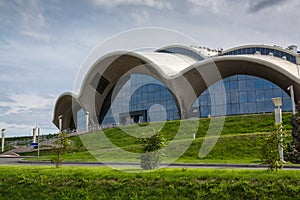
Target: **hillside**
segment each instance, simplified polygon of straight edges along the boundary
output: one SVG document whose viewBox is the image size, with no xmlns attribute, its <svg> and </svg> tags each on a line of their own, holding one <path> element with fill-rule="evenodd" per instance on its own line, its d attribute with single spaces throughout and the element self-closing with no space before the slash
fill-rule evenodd
<svg viewBox="0 0 300 200">
<path fill-rule="evenodd" d="M 211 139 L 207 136 L 205 137 L 211 119 L 195 119 L 185 123 L 179 120 L 175 121 L 169 121 L 165 123 L 160 122 L 158 123 L 133 125 L 123 127 L 119 127 L 107 129 L 102 133 L 98 131 L 83 135 L 69 137 L 73 144 L 72 150 L 64 156 L 64 161 L 98 161 L 139 162 L 139 156 L 133 157 L 128 157 L 124 156 L 120 158 L 121 151 L 134 152 L 138 153 L 141 149 L 138 140 L 135 136 L 139 134 L 142 135 L 153 134 L 153 130 L 160 130 L 160 133 L 164 134 L 167 142 L 173 141 L 175 150 L 181 145 L 183 140 L 176 140 L 175 136 L 178 132 L 179 125 L 181 124 L 181 131 L 190 138 L 186 140 L 191 140 L 194 129 L 189 125 L 199 123 L 196 135 L 196 139 L 191 141 L 191 145 L 187 150 L 176 162 L 196 163 L 260 163 L 260 151 L 265 135 L 273 131 L 274 127 L 274 118 L 273 114 L 260 114 L 255 115 L 229 116 L 225 118 L 225 122 L 221 135 L 213 149 L 205 158 L 199 160 L 199 151 L 205 139 Z M 285 131 L 290 135 L 291 128 L 289 121 L 292 113 L 283 113 L 283 126 Z M 54 154 L 53 150 L 40 151 L 41 160 L 50 160 Z M 108 145 L 103 141 L 104 135 L 114 146 Z M 36 152 L 28 152 L 21 155 L 36 155 Z M 143 133 L 137 132 L 141 130 L 137 127 L 142 127 Z M 287 140 L 292 140 L 289 136 Z M 87 147 L 89 151 L 85 148 Z"/>
</svg>

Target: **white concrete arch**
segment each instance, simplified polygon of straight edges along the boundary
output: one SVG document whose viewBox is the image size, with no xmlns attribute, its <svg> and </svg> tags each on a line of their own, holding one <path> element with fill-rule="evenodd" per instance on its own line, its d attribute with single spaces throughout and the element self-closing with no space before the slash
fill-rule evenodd
<svg viewBox="0 0 300 200">
<path fill-rule="evenodd" d="M 294 87 L 296 100 L 300 100 L 300 87 L 299 66 L 283 59 L 270 56 L 260 55 L 245 55 L 217 56 L 209 58 L 199 62 L 191 57 L 183 55 L 168 53 L 155 52 L 151 53 L 145 52 L 135 52 L 121 51 L 108 54 L 98 59 L 90 68 L 84 80 L 78 95 L 67 93 L 59 97 L 55 105 L 53 123 L 58 126 L 57 116 L 63 115 L 69 120 L 64 120 L 63 129 L 68 128 L 72 125 L 78 108 L 82 108 L 90 113 L 91 123 L 98 123 L 101 116 L 105 115 L 110 105 L 104 103 L 113 98 L 112 90 L 118 92 L 120 88 L 115 88 L 116 83 L 125 75 L 129 73 L 145 74 L 154 77 L 167 87 L 171 91 L 180 112 L 181 118 L 189 117 L 189 113 L 192 105 L 199 95 L 211 85 L 216 82 L 227 77 L 239 74 L 251 75 L 263 78 L 274 83 L 286 91 L 288 86 L 293 85 Z M 212 66 L 217 67 L 218 75 L 212 74 Z"/>
<path fill-rule="evenodd" d="M 275 84 L 288 93 L 287 89 L 290 85 L 294 85 L 295 95 L 295 99 L 296 101 L 300 100 L 300 80 L 298 72 L 298 66 L 287 61 L 281 59 L 268 56 L 246 55 L 236 55 L 234 56 L 224 56 L 216 57 L 209 59 L 205 60 L 187 68 L 181 72 L 181 74 L 173 78 L 175 83 L 177 78 L 178 80 L 182 75 L 188 80 L 195 90 L 196 97 L 199 97 L 203 91 L 213 84 L 221 80 L 220 77 L 223 79 L 235 75 L 241 75 L 239 74 L 256 76 L 267 80 Z M 196 99 L 185 98 L 184 105 L 183 107 L 188 110 L 191 109 L 192 104 Z M 216 66 L 221 76 L 211 74 L 211 70 L 212 66 Z M 204 81 L 204 76 L 208 76 L 212 77 L 208 80 Z M 185 96 L 190 96 L 187 94 L 181 94 Z"/>
</svg>

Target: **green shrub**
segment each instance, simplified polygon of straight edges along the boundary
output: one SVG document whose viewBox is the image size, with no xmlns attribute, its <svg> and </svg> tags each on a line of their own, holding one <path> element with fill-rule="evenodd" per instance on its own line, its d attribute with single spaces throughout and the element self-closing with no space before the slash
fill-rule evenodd
<svg viewBox="0 0 300 200">
<path fill-rule="evenodd" d="M 264 143 L 261 149 L 262 157 L 262 161 L 267 164 L 268 164 L 268 169 L 271 171 L 281 169 L 283 166 L 283 162 L 280 157 L 279 152 L 279 146 L 281 145 L 283 149 L 283 140 L 284 134 L 282 130 L 282 126 L 280 123 L 279 125 L 275 125 L 274 131 L 270 134 L 264 139 Z"/>
<path fill-rule="evenodd" d="M 162 153 L 160 150 L 165 144 L 165 140 L 162 134 L 158 133 L 155 133 L 154 135 L 140 139 L 142 147 L 142 155 L 140 156 L 141 162 L 141 168 L 146 170 L 150 170 L 154 169 L 158 167 L 161 161 L 162 157 Z"/>
<path fill-rule="evenodd" d="M 56 165 L 56 167 L 57 167 L 61 166 L 62 160 L 62 155 L 66 153 L 67 151 L 71 146 L 71 144 L 69 139 L 67 133 L 62 132 L 58 134 L 58 138 L 54 143 L 55 147 L 54 149 L 56 154 L 54 158 L 51 161 L 52 163 Z"/>
</svg>

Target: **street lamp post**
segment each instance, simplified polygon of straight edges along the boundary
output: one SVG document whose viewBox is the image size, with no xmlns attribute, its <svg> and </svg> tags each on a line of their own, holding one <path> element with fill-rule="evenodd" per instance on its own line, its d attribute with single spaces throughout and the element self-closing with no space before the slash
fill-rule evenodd
<svg viewBox="0 0 300 200">
<path fill-rule="evenodd" d="M 280 158 L 281 162 L 285 163 L 283 155 L 283 149 L 282 132 L 282 111 L 281 107 L 282 105 L 282 101 L 280 97 L 275 97 L 277 98 L 272 98 L 272 100 L 276 108 L 274 109 L 275 119 L 275 123 L 279 125 L 280 125 L 280 142 L 278 146 Z"/>
<path fill-rule="evenodd" d="M 291 85 L 286 89 L 290 91 L 291 100 L 292 108 L 292 113 L 293 115 L 296 114 L 295 105 L 294 92 L 293 85 Z"/>
<path fill-rule="evenodd" d="M 40 128 L 38 128 L 38 157 L 39 159 L 40 151 Z"/>
<path fill-rule="evenodd" d="M 2 134 L 2 152 L 4 152 L 5 138 L 5 129 L 3 129 L 1 130 Z"/>
</svg>

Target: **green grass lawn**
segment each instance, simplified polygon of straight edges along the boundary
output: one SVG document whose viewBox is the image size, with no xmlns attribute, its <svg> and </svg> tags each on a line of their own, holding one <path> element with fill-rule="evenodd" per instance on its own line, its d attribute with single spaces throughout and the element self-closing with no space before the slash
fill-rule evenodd
<svg viewBox="0 0 300 200">
<path fill-rule="evenodd" d="M 271 173 L 264 170 L 237 170 L 215 169 L 163 169 L 145 173 L 141 169 L 139 173 L 128 173 L 103 167 L 60 167 L 62 168 L 48 167 L 0 166 L 0 199 L 6 200 L 15 199 L 298 199 L 300 190 L 300 171 L 279 171 L 275 173 Z"/>
<path fill-rule="evenodd" d="M 206 157 L 199 159 L 199 151 L 204 141 L 209 125 L 210 119 L 194 119 L 190 121 L 184 122 L 177 120 L 164 123 L 156 123 L 137 125 L 131 125 L 124 127 L 107 129 L 102 133 L 96 132 L 81 136 L 76 136 L 70 138 L 77 147 L 72 151 L 64 156 L 64 161 L 76 161 L 129 162 L 139 162 L 139 155 L 129 157 L 121 156 L 123 150 L 128 152 L 137 153 L 141 152 L 141 148 L 135 136 L 145 135 L 153 133 L 153 129 L 158 130 L 165 135 L 167 141 L 173 140 L 174 146 L 172 150 L 176 151 L 185 141 L 191 140 L 192 135 L 196 130 L 196 139 L 192 141 L 190 146 L 176 162 L 193 163 L 260 163 L 260 149 L 263 143 L 263 139 L 265 135 L 273 131 L 274 127 L 274 118 L 273 114 L 259 114 L 255 115 L 227 116 L 225 120 L 221 135 L 212 151 Z M 291 133 L 291 127 L 289 121 L 292 113 L 283 113 L 283 120 L 284 130 Z M 40 155 L 42 160 L 49 160 L 54 156 L 54 151 L 41 151 Z M 104 134 L 115 146 L 107 145 L 103 139 Z M 181 130 L 183 137 L 178 139 L 174 136 Z M 36 155 L 36 151 L 32 153 L 25 153 L 21 155 Z M 206 137 L 208 141 L 214 139 L 214 136 Z M 139 126 L 142 127 L 143 132 L 140 132 Z M 86 150 L 85 146 L 89 146 L 88 151 Z M 178 130 L 180 124 L 182 129 Z M 196 129 L 192 127 L 196 125 Z M 291 140 L 290 136 L 287 140 Z"/>
<path fill-rule="evenodd" d="M 0 199 L 8 200 L 13 199 L 299 199 L 300 187 L 300 171 L 283 170 L 271 173 L 266 170 L 239 170 L 217 169 L 161 169 L 147 172 L 140 169 L 124 168 L 117 170 L 105 167 L 65 167 L 9 166 L 0 166 Z M 191 145 L 176 162 L 193 163 L 260 163 L 260 150 L 265 136 L 273 130 L 274 114 L 260 115 L 236 116 L 226 117 L 224 127 L 220 137 L 214 147 L 206 157 L 200 159 L 198 155 L 204 140 L 214 140 L 216 136 L 205 137 L 211 119 L 196 119 L 189 122 L 171 121 L 164 124 L 160 123 L 142 124 L 141 126 L 145 128 L 143 132 L 139 132 L 137 125 L 108 129 L 104 133 L 96 132 L 82 136 L 70 137 L 76 147 L 64 156 L 64 161 L 128 161 L 139 162 L 139 157 L 120 159 L 121 151 L 140 152 L 141 148 L 134 136 L 151 134 L 153 129 L 161 129 L 169 143 L 172 139 L 174 151 L 184 143 L 191 140 Z M 291 113 L 283 114 L 284 131 L 291 132 L 289 121 Z M 50 160 L 55 153 L 51 150 L 41 152 L 41 159 Z M 194 130 L 191 125 L 198 124 L 196 139 L 192 141 L 190 138 Z M 100 139 L 105 135 L 117 148 L 113 148 Z M 84 142 L 91 142 L 90 152 L 86 150 Z M 176 137 L 174 133 L 178 132 L 184 137 Z M 36 152 L 22 154 L 25 155 L 36 155 Z M 180 124 L 184 127 L 182 131 L 178 129 Z M 95 159 L 92 155 L 96 155 L 100 160 Z M 98 148 L 100 144 L 104 148 Z"/>
</svg>

